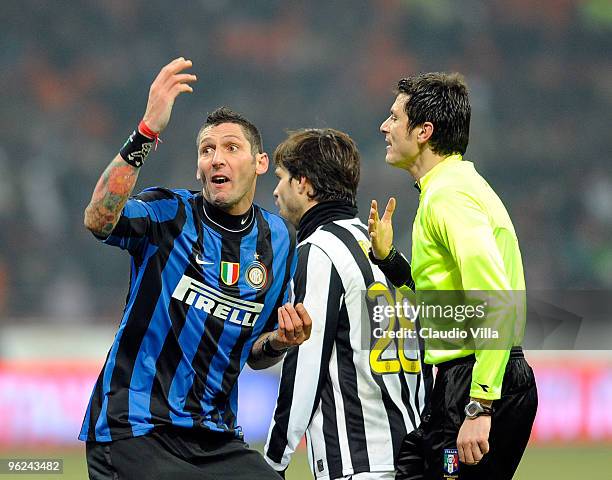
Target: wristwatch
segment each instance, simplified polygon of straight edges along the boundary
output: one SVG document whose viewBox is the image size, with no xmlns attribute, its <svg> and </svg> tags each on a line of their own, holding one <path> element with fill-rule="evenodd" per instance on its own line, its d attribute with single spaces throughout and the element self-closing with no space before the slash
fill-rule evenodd
<svg viewBox="0 0 612 480">
<path fill-rule="evenodd" d="M 472 419 L 476 418 L 480 416 L 491 416 L 494 411 L 492 407 L 484 406 L 479 402 L 475 400 L 471 400 L 466 406 L 464 410 L 466 418 Z"/>
</svg>

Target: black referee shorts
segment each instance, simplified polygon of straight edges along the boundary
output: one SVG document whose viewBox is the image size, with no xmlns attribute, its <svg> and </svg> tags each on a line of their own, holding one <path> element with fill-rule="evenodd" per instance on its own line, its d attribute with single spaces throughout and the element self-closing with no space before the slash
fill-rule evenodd
<svg viewBox="0 0 612 480">
<path fill-rule="evenodd" d="M 459 430 L 465 418 L 464 407 L 468 403 L 472 371 L 476 359 L 472 356 L 443 363 L 439 365 L 430 401 L 419 428 L 406 436 L 399 452 L 396 480 L 438 480 L 449 479 L 472 480 L 499 480 L 512 479 L 528 443 L 537 408 L 537 391 L 533 371 L 526 361 L 521 348 L 516 346 L 511 352 L 504 376 L 501 399 L 494 401 L 494 411 L 489 439 L 490 450 L 477 465 L 471 466 L 459 463 L 452 466 L 457 447 L 456 443 Z"/>
<path fill-rule="evenodd" d="M 175 428 L 154 431 L 148 435 L 120 440 L 107 443 L 87 442 L 86 450 L 89 478 L 93 480 L 130 480 L 134 479 L 161 480 L 214 480 L 225 479 L 248 480 L 258 479 L 271 480 L 279 480 L 280 476 L 269 466 L 258 452 L 250 449 L 246 443 L 232 436 L 203 431 L 191 432 Z"/>
</svg>

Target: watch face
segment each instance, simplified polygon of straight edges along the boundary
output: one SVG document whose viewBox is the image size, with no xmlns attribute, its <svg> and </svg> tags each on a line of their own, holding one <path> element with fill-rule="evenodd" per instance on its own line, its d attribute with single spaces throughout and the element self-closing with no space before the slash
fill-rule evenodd
<svg viewBox="0 0 612 480">
<path fill-rule="evenodd" d="M 466 414 L 469 416 L 473 416 L 480 412 L 481 410 L 480 406 L 478 403 L 474 402 L 470 402 L 466 407 Z"/>
</svg>

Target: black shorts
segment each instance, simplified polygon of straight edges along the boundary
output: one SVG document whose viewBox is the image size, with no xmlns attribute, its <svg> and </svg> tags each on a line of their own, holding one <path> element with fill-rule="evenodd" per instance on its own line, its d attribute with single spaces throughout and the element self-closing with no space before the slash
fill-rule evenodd
<svg viewBox="0 0 612 480">
<path fill-rule="evenodd" d="M 86 451 L 89 476 L 90 480 L 127 480 L 136 479 L 159 480 L 173 479 L 190 480 L 212 480 L 225 479 L 248 480 L 258 479 L 277 480 L 281 478 L 265 461 L 259 453 L 250 449 L 246 443 L 232 436 L 204 431 L 193 432 L 175 428 L 154 431 L 147 435 L 105 443 L 87 442 Z"/>
<path fill-rule="evenodd" d="M 537 408 L 537 391 L 533 371 L 526 361 L 520 348 L 513 348 L 504 375 L 501 398 L 493 403 L 494 408 L 489 439 L 490 450 L 477 465 L 471 466 L 459 463 L 458 472 L 450 475 L 444 469 L 449 457 L 457 447 L 456 443 L 459 430 L 465 418 L 464 407 L 468 403 L 472 371 L 475 360 L 473 356 L 447 362 L 439 365 L 429 406 L 427 406 L 420 427 L 406 436 L 400 450 L 396 478 L 404 480 L 442 480 L 446 478 L 457 478 L 461 480 L 500 480 L 511 479 L 519 464 L 529 439 Z"/>
</svg>

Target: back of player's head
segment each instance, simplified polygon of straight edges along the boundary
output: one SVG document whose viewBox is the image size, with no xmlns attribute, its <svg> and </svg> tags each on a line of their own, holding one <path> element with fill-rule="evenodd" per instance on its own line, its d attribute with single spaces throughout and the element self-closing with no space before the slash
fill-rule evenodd
<svg viewBox="0 0 612 480">
<path fill-rule="evenodd" d="M 467 148 L 469 137 L 469 129 L 471 113 L 467 86 L 462 76 L 457 73 L 425 73 L 401 79 L 398 83 L 396 94 L 407 94 L 408 98 L 404 107 L 408 117 L 408 131 L 425 122 L 431 122 L 434 126 L 433 133 L 429 141 L 430 146 L 433 152 L 440 155 L 448 155 L 456 153 L 464 154 Z"/>
<path fill-rule="evenodd" d="M 261 136 L 256 126 L 250 121 L 242 115 L 225 106 L 218 108 L 209 114 L 204 124 L 201 128 L 198 134 L 196 143 L 198 144 L 201 134 L 205 129 L 225 123 L 239 124 L 247 140 L 249 141 L 253 155 L 263 153 L 263 144 Z"/>
<path fill-rule="evenodd" d="M 325 129 L 306 129 L 290 132 L 288 138 L 277 147 L 274 153 L 275 164 L 287 170 L 291 178 L 299 179 L 303 177 L 307 178 L 313 187 L 312 198 L 317 201 L 336 200 L 344 200 L 356 204 L 356 193 L 360 176 L 360 154 L 354 141 L 346 133 L 333 129 Z"/>
</svg>

